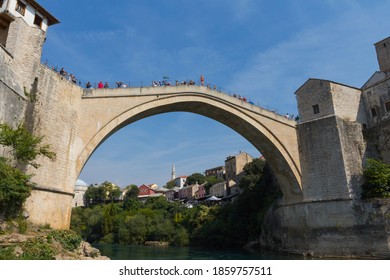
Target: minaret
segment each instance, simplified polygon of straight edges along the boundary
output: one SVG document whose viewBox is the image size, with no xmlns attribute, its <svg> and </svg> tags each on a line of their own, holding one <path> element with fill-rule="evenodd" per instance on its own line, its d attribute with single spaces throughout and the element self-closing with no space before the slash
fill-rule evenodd
<svg viewBox="0 0 390 280">
<path fill-rule="evenodd" d="M 172 167 L 171 180 L 174 180 L 176 177 L 175 169 L 175 165 L 173 163 Z"/>
</svg>

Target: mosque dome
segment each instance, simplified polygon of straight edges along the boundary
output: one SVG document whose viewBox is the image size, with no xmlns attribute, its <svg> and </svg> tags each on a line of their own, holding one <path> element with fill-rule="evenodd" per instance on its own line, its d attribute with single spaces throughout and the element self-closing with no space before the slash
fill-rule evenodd
<svg viewBox="0 0 390 280">
<path fill-rule="evenodd" d="M 84 181 L 80 179 L 76 179 L 78 180 L 76 181 L 75 186 L 85 186 L 85 187 L 89 185 Z"/>
</svg>

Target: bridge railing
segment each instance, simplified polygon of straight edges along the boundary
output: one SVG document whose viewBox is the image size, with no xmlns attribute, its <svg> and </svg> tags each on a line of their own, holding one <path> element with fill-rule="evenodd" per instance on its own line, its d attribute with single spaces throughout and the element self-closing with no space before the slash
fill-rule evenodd
<svg viewBox="0 0 390 280">
<path fill-rule="evenodd" d="M 67 80 L 82 88 L 87 89 L 99 89 L 99 83 L 102 83 L 103 88 L 115 89 L 118 88 L 132 88 L 155 87 L 173 86 L 182 85 L 191 85 L 204 86 L 214 90 L 228 95 L 253 105 L 267 110 L 275 113 L 281 115 L 276 108 L 271 108 L 266 105 L 261 105 L 259 101 L 254 101 L 250 98 L 245 97 L 238 94 L 226 88 L 211 83 L 205 82 L 203 85 L 200 80 L 189 79 L 187 80 L 181 80 L 181 81 L 164 77 L 160 80 L 140 81 L 125 81 L 121 80 L 115 81 L 108 81 L 104 80 L 100 81 L 83 81 L 72 74 L 64 70 L 63 72 L 61 71 L 62 67 L 54 66 L 50 64 L 48 60 L 44 59 L 41 61 L 42 65 L 62 76 Z M 288 118 L 295 118 L 294 115 L 290 114 Z"/>
</svg>

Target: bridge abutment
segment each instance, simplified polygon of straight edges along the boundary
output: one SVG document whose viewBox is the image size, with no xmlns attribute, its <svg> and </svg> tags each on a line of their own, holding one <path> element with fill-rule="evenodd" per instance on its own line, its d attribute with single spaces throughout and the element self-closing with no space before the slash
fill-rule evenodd
<svg viewBox="0 0 390 280">
<path fill-rule="evenodd" d="M 268 248 L 294 254 L 300 254 L 308 256 L 323 257 L 374 258 L 389 258 L 389 250 L 390 222 L 388 218 L 390 212 L 389 199 L 379 199 L 366 201 L 340 200 L 335 200 L 325 201 L 315 201 L 276 206 L 268 212 L 265 218 L 262 233 L 260 237 L 261 245 Z"/>
</svg>

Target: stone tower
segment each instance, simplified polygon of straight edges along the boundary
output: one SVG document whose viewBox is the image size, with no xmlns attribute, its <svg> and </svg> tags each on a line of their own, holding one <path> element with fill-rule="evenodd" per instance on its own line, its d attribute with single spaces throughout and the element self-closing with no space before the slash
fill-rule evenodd
<svg viewBox="0 0 390 280">
<path fill-rule="evenodd" d="M 362 131 L 362 126 L 365 122 L 365 114 L 362 106 L 361 93 L 360 89 L 355 88 L 329 81 L 316 79 L 310 79 L 296 91 L 300 122 L 297 127 L 298 131 L 300 157 L 302 172 L 302 190 L 306 201 L 345 199 L 352 199 L 355 195 L 360 194 L 360 185 L 359 180 L 362 168 L 362 158 L 365 146 Z"/>
<path fill-rule="evenodd" d="M 21 84 L 29 92 L 35 79 L 37 69 L 39 69 L 43 45 L 45 41 L 48 26 L 58 23 L 59 21 L 35 1 L 29 0 L 6 0 L 0 2 L 0 45 L 11 56 L 12 69 L 16 72 Z"/>
<path fill-rule="evenodd" d="M 174 180 L 176 178 L 175 165 L 173 163 L 172 167 L 171 178 L 171 180 Z"/>
<path fill-rule="evenodd" d="M 379 62 L 380 71 L 383 72 L 390 72 L 390 37 L 387 38 L 382 40 L 374 44 L 376 49 L 378 64 Z"/>
</svg>

